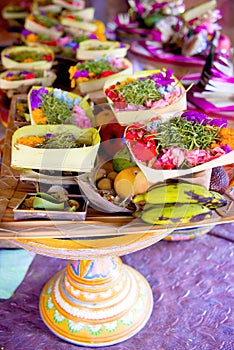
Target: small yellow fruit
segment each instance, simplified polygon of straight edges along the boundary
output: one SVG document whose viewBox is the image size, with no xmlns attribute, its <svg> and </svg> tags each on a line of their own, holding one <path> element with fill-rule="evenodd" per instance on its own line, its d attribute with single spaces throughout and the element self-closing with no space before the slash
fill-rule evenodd
<svg viewBox="0 0 234 350">
<path fill-rule="evenodd" d="M 117 172 L 113 171 L 112 170 L 109 174 L 108 172 L 107 178 L 111 179 L 113 182 L 116 176 L 117 176 Z"/>
<path fill-rule="evenodd" d="M 132 167 L 124 169 L 123 170 L 119 172 L 115 178 L 114 183 L 114 187 L 115 191 L 120 198 L 124 198 L 135 195 L 136 194 L 143 193 L 148 189 L 149 185 L 149 184 L 145 176 L 139 167 Z"/>
<path fill-rule="evenodd" d="M 147 179 L 143 172 L 141 171 L 139 171 L 135 178 L 134 185 L 134 195 L 141 194 L 146 192 L 150 186 L 150 184 Z"/>
<path fill-rule="evenodd" d="M 109 190 L 109 192 L 112 188 L 112 183 L 111 179 L 107 178 L 103 178 L 99 180 L 97 184 L 97 188 L 100 190 Z"/>
</svg>

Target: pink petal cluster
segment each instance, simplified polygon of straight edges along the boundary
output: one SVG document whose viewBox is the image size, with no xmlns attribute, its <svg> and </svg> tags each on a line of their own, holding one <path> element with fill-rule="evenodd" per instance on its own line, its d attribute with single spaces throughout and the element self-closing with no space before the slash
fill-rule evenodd
<svg viewBox="0 0 234 350">
<path fill-rule="evenodd" d="M 74 120 L 74 122 L 78 127 L 83 128 L 88 128 L 92 127 L 92 124 L 90 118 L 86 116 L 85 112 L 79 105 L 75 105 L 74 108 L 73 114 Z"/>
<path fill-rule="evenodd" d="M 196 165 L 205 163 L 211 160 L 219 157 L 224 154 L 225 154 L 225 151 L 219 147 L 217 147 L 212 150 L 208 150 L 196 149 L 190 151 L 186 151 L 186 153 L 185 158 L 187 163 L 191 166 L 196 166 Z"/>
<path fill-rule="evenodd" d="M 210 153 L 205 150 L 199 149 L 193 149 L 195 150 L 186 151 L 186 159 L 187 163 L 191 166 L 195 166 L 199 164 L 201 164 L 207 162 L 211 159 L 210 154 Z"/>
<path fill-rule="evenodd" d="M 162 156 L 159 160 L 161 164 L 162 168 L 167 168 L 174 169 L 172 168 L 177 167 L 181 166 L 185 159 L 184 151 L 182 149 L 174 147 L 172 147 L 167 150 L 164 150 L 164 154 Z"/>
</svg>

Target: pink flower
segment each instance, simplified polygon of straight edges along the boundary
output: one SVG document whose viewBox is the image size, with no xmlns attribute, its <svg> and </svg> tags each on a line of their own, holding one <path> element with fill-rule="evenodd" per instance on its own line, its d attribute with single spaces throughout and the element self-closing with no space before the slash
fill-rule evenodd
<svg viewBox="0 0 234 350">
<path fill-rule="evenodd" d="M 160 159 L 160 160 L 162 167 L 163 168 L 172 169 L 176 167 L 180 167 L 184 161 L 184 152 L 182 149 L 174 147 L 172 147 L 165 151 L 164 152 L 164 153 Z"/>
<path fill-rule="evenodd" d="M 211 158 L 210 153 L 205 150 L 199 149 L 195 149 L 190 151 L 191 150 L 186 151 L 185 158 L 187 163 L 191 166 L 195 166 L 199 164 L 201 164 L 207 162 L 212 159 Z"/>
<path fill-rule="evenodd" d="M 213 149 L 212 150 L 212 158 L 217 158 L 225 154 L 226 154 L 225 149 L 222 148 L 218 146 Z"/>
<path fill-rule="evenodd" d="M 74 122 L 78 127 L 83 128 L 88 128 L 92 127 L 92 124 L 90 118 L 86 116 L 85 112 L 79 105 L 75 105 L 74 108 L 73 116 L 74 118 Z"/>
</svg>

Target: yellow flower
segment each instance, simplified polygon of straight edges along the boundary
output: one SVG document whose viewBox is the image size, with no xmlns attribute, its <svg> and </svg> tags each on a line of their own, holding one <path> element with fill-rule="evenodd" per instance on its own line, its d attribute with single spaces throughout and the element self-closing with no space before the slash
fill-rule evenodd
<svg viewBox="0 0 234 350">
<path fill-rule="evenodd" d="M 92 22 L 96 25 L 97 29 L 92 33 L 97 36 L 98 40 L 102 41 L 106 41 L 105 32 L 105 26 L 103 22 L 99 20 L 96 20 Z"/>
<path fill-rule="evenodd" d="M 77 67 L 75 66 L 70 66 L 69 71 L 68 69 L 69 73 L 69 78 L 71 81 L 71 88 L 75 88 L 76 82 L 74 78 L 73 77 L 77 70 Z"/>
</svg>

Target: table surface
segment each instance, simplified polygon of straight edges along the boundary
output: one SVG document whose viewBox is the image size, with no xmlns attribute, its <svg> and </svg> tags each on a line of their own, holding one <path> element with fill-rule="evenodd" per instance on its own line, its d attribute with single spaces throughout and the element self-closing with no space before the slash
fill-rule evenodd
<svg viewBox="0 0 234 350">
<path fill-rule="evenodd" d="M 175 350 L 222 350 L 234 350 L 234 224 L 217 225 L 210 233 L 192 240 L 175 242 L 161 241 L 140 251 L 124 256 L 122 261 L 138 270 L 148 281 L 152 288 L 154 303 L 152 315 L 145 327 L 137 334 L 129 340 L 112 346 L 99 348 L 118 350 L 130 349 Z M 16 291 L 13 297 L 7 300 L 0 300 L 0 345 L 6 350 L 26 350 L 76 349 L 80 347 L 65 342 L 56 337 L 44 324 L 40 317 L 38 307 L 40 291 L 49 278 L 67 265 L 65 260 L 37 255 L 34 260 L 23 282 Z"/>
</svg>

